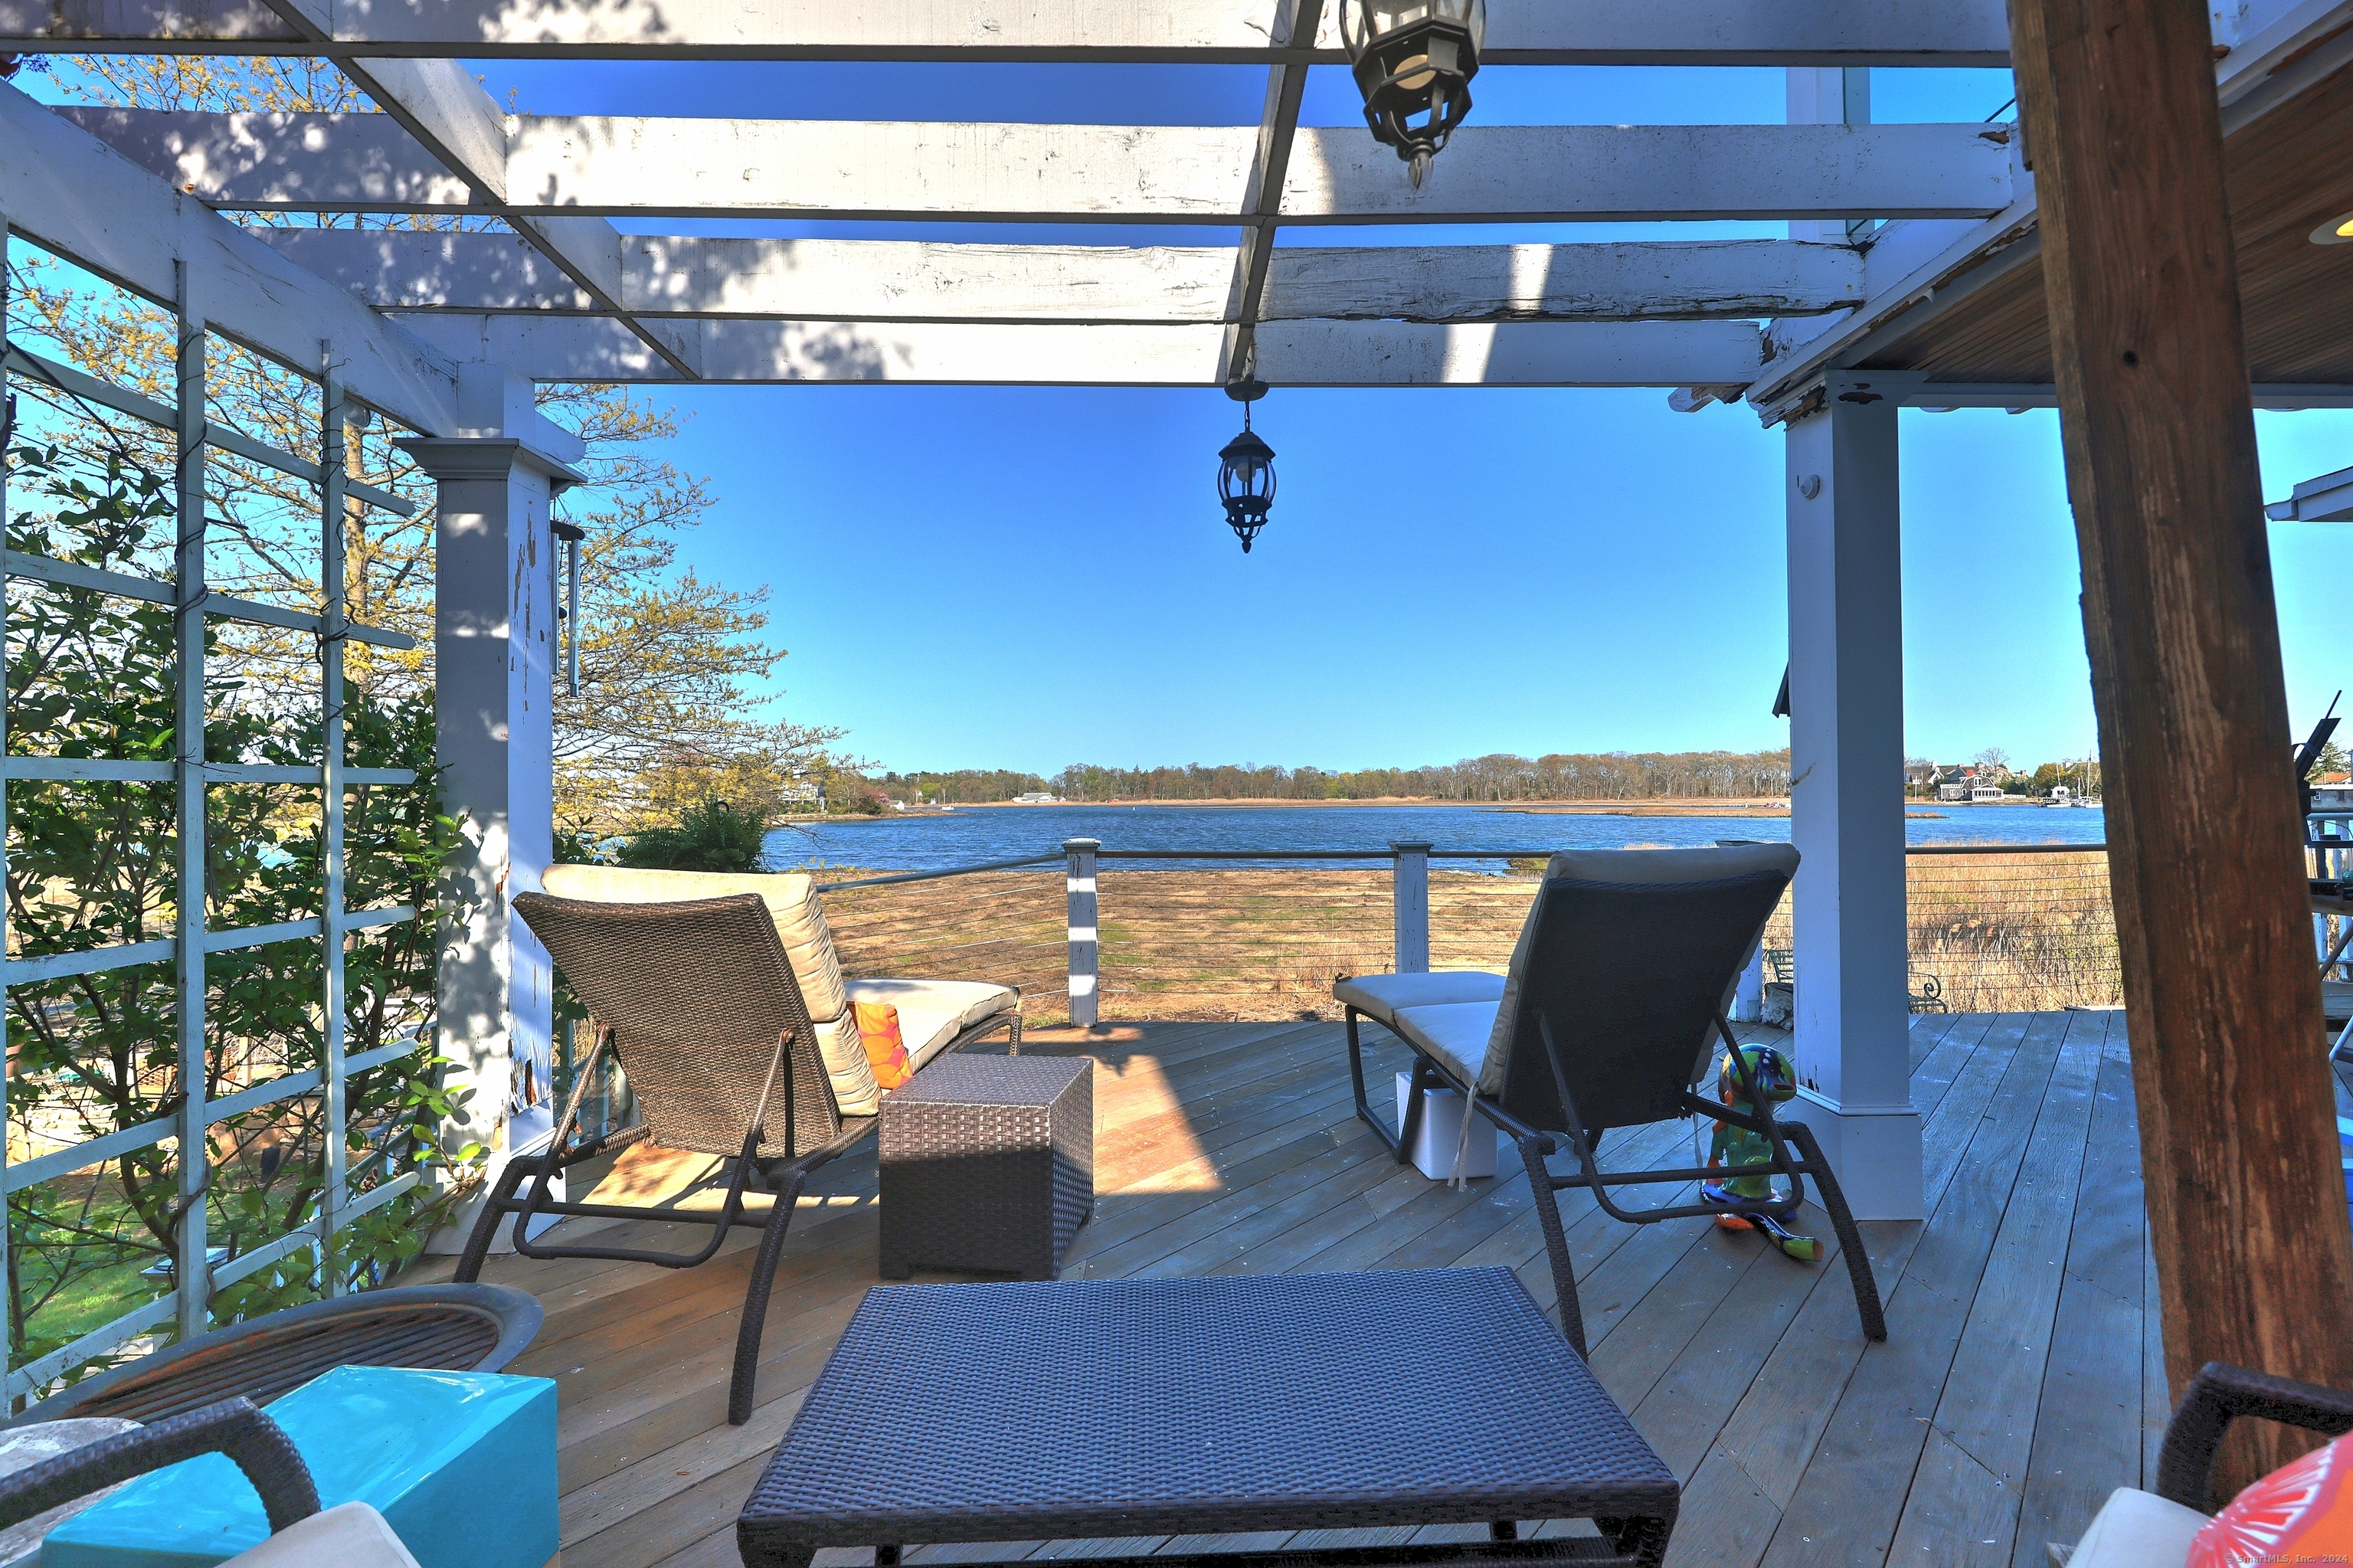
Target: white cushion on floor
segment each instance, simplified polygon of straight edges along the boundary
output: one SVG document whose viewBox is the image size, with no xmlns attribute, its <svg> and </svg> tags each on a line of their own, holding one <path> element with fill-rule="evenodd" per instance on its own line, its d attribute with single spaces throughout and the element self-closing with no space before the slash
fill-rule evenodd
<svg viewBox="0 0 2353 1568">
<path fill-rule="evenodd" d="M 1436 971 L 1409 974 L 1377 974 L 1341 979 L 1332 988 L 1335 1001 L 1385 1024 L 1391 1024 L 1398 1011 L 1413 1007 L 1499 1001 L 1506 986 L 1504 975 L 1484 971 Z"/>
<path fill-rule="evenodd" d="M 1459 1087 L 1472 1085 L 1493 1027 L 1499 1002 L 1491 1001 L 1412 1007 L 1400 1010 L 1390 1025 L 1398 1033 L 1435 1061 Z"/>
<path fill-rule="evenodd" d="M 419 1568 L 417 1562 L 378 1511 L 365 1502 L 353 1501 L 312 1514 L 228 1560 L 222 1568 Z"/>
<path fill-rule="evenodd" d="M 2128 1487 L 2113 1491 L 2068 1558 L 2069 1568 L 2179 1568 L 2186 1563 L 2193 1538 L 2209 1520 L 2209 1516 L 2156 1495 Z"/>
</svg>

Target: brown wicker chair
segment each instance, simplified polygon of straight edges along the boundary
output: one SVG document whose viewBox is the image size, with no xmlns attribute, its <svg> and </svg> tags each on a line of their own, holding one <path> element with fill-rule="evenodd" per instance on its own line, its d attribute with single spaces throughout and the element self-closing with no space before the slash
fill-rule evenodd
<svg viewBox="0 0 2353 1568">
<path fill-rule="evenodd" d="M 593 1047 L 558 1118 L 548 1154 L 511 1160 L 476 1222 L 455 1273 L 460 1282 L 477 1278 L 501 1222 L 512 1215 L 516 1251 L 533 1258 L 603 1258 L 691 1268 L 712 1258 L 737 1220 L 762 1225 L 763 1236 L 739 1330 L 727 1418 L 739 1425 L 750 1417 L 762 1326 L 781 1248 L 803 1181 L 814 1171 L 858 1144 L 877 1118 L 841 1117 L 800 988 L 766 906 L 754 895 L 664 904 L 585 902 L 524 893 L 513 904 L 598 1022 Z M 688 1253 L 532 1239 L 528 1228 L 541 1215 L 628 1220 L 653 1218 L 712 1226 L 709 1243 Z M 626 1073 L 641 1116 L 633 1126 L 575 1142 L 585 1091 L 608 1051 Z M 637 1202 L 562 1202 L 548 1194 L 553 1175 L 589 1160 L 623 1150 L 623 1162 L 589 1197 L 616 1187 Z"/>
</svg>

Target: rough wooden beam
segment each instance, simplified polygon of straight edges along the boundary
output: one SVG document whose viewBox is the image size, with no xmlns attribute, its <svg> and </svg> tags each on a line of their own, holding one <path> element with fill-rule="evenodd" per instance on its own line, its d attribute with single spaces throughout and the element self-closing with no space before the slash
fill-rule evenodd
<svg viewBox="0 0 2353 1568">
<path fill-rule="evenodd" d="M 339 0 L 312 7 L 328 24 L 324 52 L 345 58 L 393 54 L 492 58 L 565 58 L 1008 59 L 1259 63 L 1342 58 L 1335 18 L 1327 10 L 1311 50 L 1292 37 L 1280 0 L 1029 0 L 1025 3 L 912 0 L 881 6 L 820 0 L 663 0 L 662 4 L 526 5 L 516 0 L 452 0 L 427 6 Z M 1634 7 L 1595 0 L 1494 6 L 1484 58 L 1497 64 L 2000 66 L 2007 62 L 2006 25 L 1995 0 L 1669 0 Z M 0 0 L 0 48 L 119 51 L 131 43 L 196 52 L 305 53 L 316 48 L 259 0 Z"/>
<path fill-rule="evenodd" d="M 2042 253 L 2069 486 L 2082 556 L 2084 619 L 2107 789 L 2107 830 L 2139 1115 L 2143 1181 L 2162 1297 L 2167 1372 L 2177 1393 L 2209 1359 L 2343 1387 L 2353 1386 L 2353 1259 L 2301 854 L 2303 825 L 2285 761 L 2290 739 L 2206 18 L 2195 0 L 2010 0 L 2021 101 L 2042 203 Z M 2310 1444 L 2309 1436 L 2244 1422 L 2215 1480 L 2220 1498 Z"/>
<path fill-rule="evenodd" d="M 1236 252 L 1230 248 L 1036 247 L 923 242 L 752 239 L 630 236 L 620 241 L 621 307 L 632 313 L 845 321 L 1082 322 L 1169 324 L 1227 321 Z M 1450 247 L 1275 248 L 1261 319 L 1395 319 L 1427 322 L 1749 318 L 1831 311 L 1860 302 L 1863 261 L 1848 247 L 1773 239 Z M 383 308 L 498 313 L 599 313 L 598 303 L 544 258 L 510 235 L 377 229 L 255 228 L 254 237 L 367 302 Z"/>
<path fill-rule="evenodd" d="M 1831 331 L 1802 330 L 1776 344 L 1776 357 L 1754 386 L 1757 408 L 1770 422 L 1812 395 L 1825 368 L 1864 361 L 1890 335 L 1913 331 L 2036 253 L 2036 209 L 2032 175 L 2021 169 L 2013 174 L 2015 201 L 2010 208 L 1978 224 L 1916 220 L 1893 223 L 1877 231 L 1867 260 L 1867 302 Z M 2353 62 L 2353 0 L 2267 0 L 2253 6 L 2216 6 L 2211 16 L 2217 45 L 2229 47 L 2213 69 L 2225 134 L 2233 134 Z"/>
<path fill-rule="evenodd" d="M 918 325 L 705 319 L 675 324 L 695 334 L 702 376 L 708 381 L 1212 387 L 1222 385 L 1226 334 L 1222 326 Z M 1516 323 L 1445 327 L 1399 323 L 1270 323 L 1257 331 L 1258 373 L 1276 386 L 1624 386 L 1742 385 L 1762 358 L 1757 330 L 1739 322 Z M 668 381 L 675 373 L 614 322 L 592 318 L 442 313 L 396 318 L 452 355 L 508 365 L 533 380 Z"/>
<path fill-rule="evenodd" d="M 443 433 L 456 427 L 456 367 L 448 358 L 92 138 L 12 87 L 0 86 L 0 208 L 16 232 L 150 300 L 166 303 L 175 299 L 179 262 L 196 270 L 212 328 L 280 362 L 315 374 L 321 369 L 322 344 L 329 342 L 350 395 L 424 432 Z"/>
<path fill-rule="evenodd" d="M 1164 127 L 527 116 L 514 122 L 504 180 L 509 213 L 595 215 L 1235 223 L 1243 213 L 1259 133 L 1254 127 Z M 1282 209 L 1282 222 L 1425 222 L 1979 216 L 2000 210 L 2011 197 L 2007 132 L 1971 125 L 1879 125 L 1465 127 L 1419 191 L 1408 182 L 1397 159 L 1357 127 L 1301 130 L 1291 152 Z M 219 207 L 308 211 L 459 210 L 491 205 L 375 116 L 217 114 L 153 111 L 60 110 L 132 157 Z"/>
</svg>

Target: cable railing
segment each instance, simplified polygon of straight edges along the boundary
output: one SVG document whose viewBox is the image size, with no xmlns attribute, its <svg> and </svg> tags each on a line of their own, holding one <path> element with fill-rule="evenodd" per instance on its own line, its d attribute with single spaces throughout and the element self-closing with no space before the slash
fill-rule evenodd
<svg viewBox="0 0 2353 1568">
<path fill-rule="evenodd" d="M 819 884 L 846 969 L 859 974 L 979 980 L 1021 986 L 1033 1023 L 1156 1020 L 1241 1021 L 1333 1016 L 1332 982 L 1344 974 L 1506 967 L 1537 887 L 1545 857 L 1512 851 L 1399 842 L 1384 849 L 1120 850 L 1073 839 L 1059 853 L 925 872 L 859 874 Z M 2119 1005 L 2121 986 L 2104 845 L 1913 845 L 1906 856 L 1911 995 L 1915 1011 L 2020 1012 Z M 1786 897 L 1769 927 L 1743 991 L 1746 1016 L 1786 1023 L 1795 982 L 1790 900 Z"/>
</svg>

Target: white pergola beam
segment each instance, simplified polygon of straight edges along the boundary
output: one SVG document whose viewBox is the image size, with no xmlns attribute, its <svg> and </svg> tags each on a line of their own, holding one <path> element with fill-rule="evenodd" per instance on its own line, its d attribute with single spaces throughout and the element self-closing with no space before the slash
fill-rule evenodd
<svg viewBox="0 0 2353 1568">
<path fill-rule="evenodd" d="M 528 116 L 513 122 L 504 173 L 511 214 L 1236 224 L 1244 215 L 1257 127 L 1156 127 Z M 2011 199 L 2008 132 L 1977 124 L 1469 127 L 1458 132 L 1420 190 L 1409 184 L 1398 161 L 1358 127 L 1301 130 L 1292 148 L 1281 214 L 1283 224 L 1988 216 Z M 222 114 L 69 108 L 62 113 L 217 207 L 299 211 L 464 210 L 487 204 L 378 116 Z"/>
<path fill-rule="evenodd" d="M 712 382 L 1168 387 L 1219 387 L 1228 379 L 1228 334 L 1217 324 L 1161 327 L 706 321 L 693 321 L 702 379 Z M 1510 323 L 1446 326 L 1397 323 L 1269 323 L 1257 329 L 1257 373 L 1276 387 L 1672 387 L 1697 384 L 1738 386 L 1754 377 L 1762 352 L 1757 328 L 1742 322 Z M 593 318 L 446 313 L 398 316 L 416 333 L 456 356 L 502 362 L 534 381 L 670 382 L 676 372 L 617 323 Z"/>
<path fill-rule="evenodd" d="M 630 236 L 617 238 L 620 306 L 633 314 L 847 321 L 1183 324 L 1234 321 L 1235 250 L 1231 248 L 1035 247 L 946 243 Z M 1273 249 L 1261 320 L 1388 319 L 1430 322 L 1787 316 L 1852 306 L 1862 299 L 1863 260 L 1846 246 L 1772 240 Z M 250 231 L 275 249 L 373 306 L 494 313 L 601 313 L 596 302 L 546 260 L 510 235 L 271 227 Z"/>
<path fill-rule="evenodd" d="M 10 87 L 0 88 L 0 207 L 15 231 L 99 275 L 154 302 L 174 300 L 181 264 L 198 273 L 191 292 L 207 302 L 213 329 L 279 362 L 317 374 L 329 355 L 351 395 L 414 429 L 439 435 L 458 427 L 455 364 L 335 286 L 320 279 Z"/>
<path fill-rule="evenodd" d="M 454 58 L 384 58 L 342 62 L 352 81 L 447 170 L 460 177 L 474 196 L 508 217 L 512 228 L 606 308 L 617 308 L 619 279 L 614 259 L 616 232 L 605 219 L 576 217 L 530 219 L 512 213 L 506 201 L 508 119 L 478 79 Z M 332 37 L 334 21 L 330 0 L 266 0 L 266 4 L 301 37 L 317 44 Z M 629 328 L 681 371 L 691 375 L 692 364 L 654 330 L 632 322 Z"/>
<path fill-rule="evenodd" d="M 259 0 L 0 0 L 0 49 L 112 52 L 324 53 L 344 58 L 395 55 L 520 58 L 1002 59 L 1240 63 L 1342 58 L 1333 7 L 1327 7 L 1312 50 L 1293 40 L 1279 0 L 910 0 L 859 5 L 835 0 L 662 0 L 661 4 L 549 5 L 512 0 L 448 0 L 427 6 L 343 0 L 305 5 L 325 34 L 313 41 Z M 1635 7 L 1598 0 L 1548 0 L 1494 8 L 1483 58 L 1496 64 L 2004 67 L 2008 60 L 2006 19 L 2000 0 L 1669 0 Z"/>
</svg>

